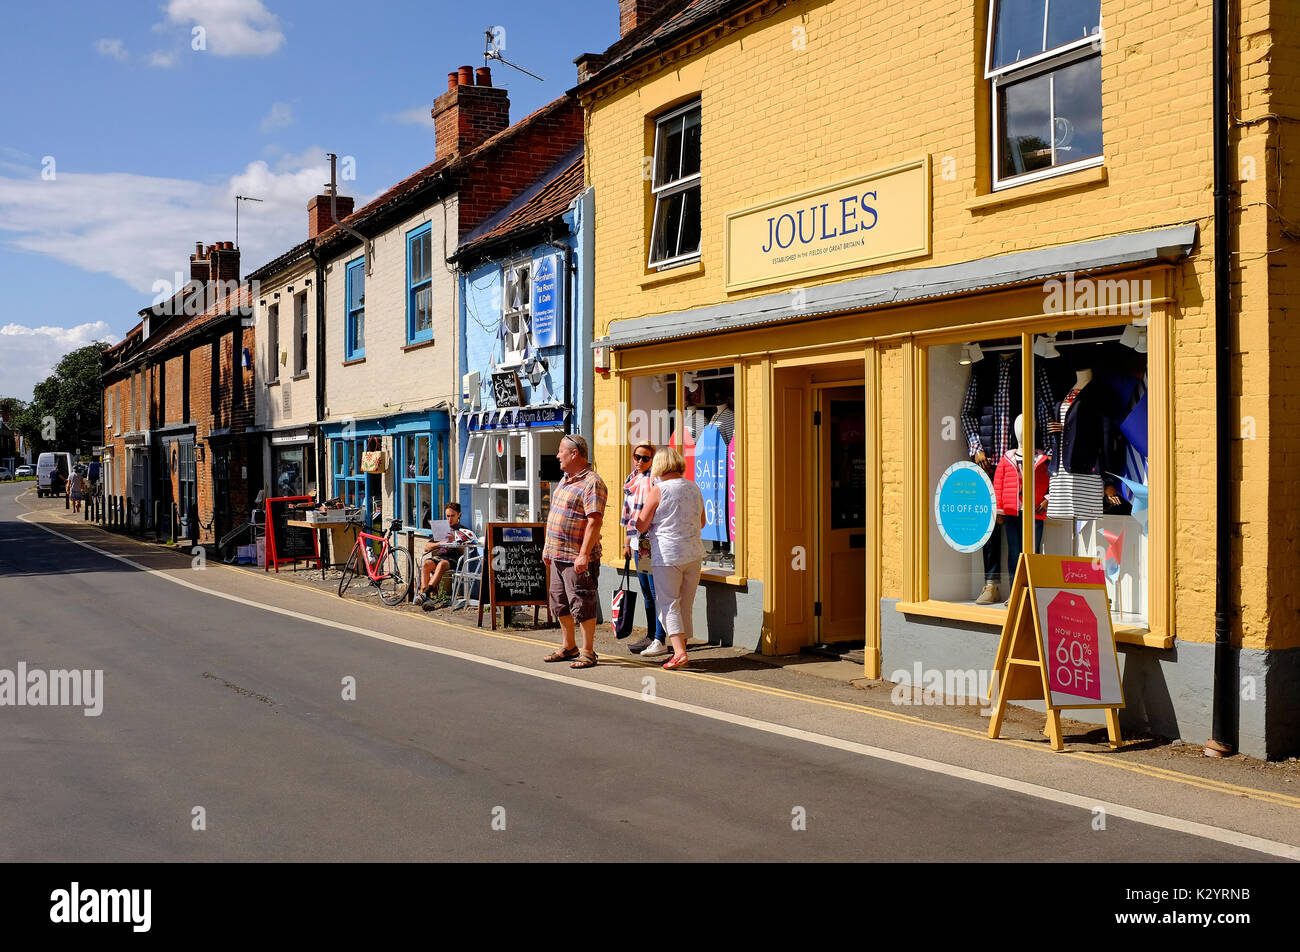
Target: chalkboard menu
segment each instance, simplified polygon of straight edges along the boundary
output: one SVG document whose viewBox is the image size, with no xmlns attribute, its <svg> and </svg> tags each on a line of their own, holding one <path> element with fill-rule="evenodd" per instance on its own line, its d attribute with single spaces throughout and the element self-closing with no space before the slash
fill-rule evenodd
<svg viewBox="0 0 1300 952">
<path fill-rule="evenodd" d="M 266 519 L 268 542 L 266 557 L 266 568 L 282 563 L 305 559 L 317 559 L 318 553 L 316 532 L 308 528 L 288 526 L 288 520 L 298 515 L 292 508 L 295 503 L 313 503 L 312 497 L 308 496 L 270 497 L 266 501 Z"/>
<path fill-rule="evenodd" d="M 488 528 L 488 545 L 485 559 L 490 575 L 491 601 L 498 605 L 522 605 L 545 604 L 547 600 L 547 574 L 542 555 L 545 533 L 545 524 L 490 524 Z"/>
</svg>

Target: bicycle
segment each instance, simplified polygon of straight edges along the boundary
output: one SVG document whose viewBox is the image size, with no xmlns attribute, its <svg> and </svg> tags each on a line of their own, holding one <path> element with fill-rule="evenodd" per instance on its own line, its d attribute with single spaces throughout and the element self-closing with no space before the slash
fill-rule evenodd
<svg viewBox="0 0 1300 952">
<path fill-rule="evenodd" d="M 402 525 L 400 520 L 394 518 L 383 536 L 359 531 L 354 545 L 340 579 L 338 593 L 341 598 L 354 580 L 360 577 L 360 566 L 364 565 L 365 573 L 378 592 L 380 598 L 386 605 L 395 606 L 407 597 L 413 582 L 412 560 L 408 551 L 393 544 L 393 538 Z M 379 553 L 372 553 L 371 543 L 379 543 Z"/>
</svg>

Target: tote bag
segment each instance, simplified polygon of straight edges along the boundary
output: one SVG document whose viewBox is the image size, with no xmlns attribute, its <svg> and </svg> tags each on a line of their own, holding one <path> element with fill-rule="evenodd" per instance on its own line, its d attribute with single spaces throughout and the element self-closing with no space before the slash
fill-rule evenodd
<svg viewBox="0 0 1300 952">
<path fill-rule="evenodd" d="M 618 640 L 626 639 L 632 631 L 637 593 L 628 589 L 630 559 L 625 559 L 623 570 L 623 579 L 620 588 L 615 590 L 611 598 L 611 623 Z"/>
</svg>

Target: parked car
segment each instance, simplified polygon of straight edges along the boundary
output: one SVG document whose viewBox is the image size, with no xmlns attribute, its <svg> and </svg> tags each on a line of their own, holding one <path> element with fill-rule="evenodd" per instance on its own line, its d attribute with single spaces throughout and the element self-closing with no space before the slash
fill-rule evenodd
<svg viewBox="0 0 1300 952">
<path fill-rule="evenodd" d="M 35 476 L 35 468 L 33 464 L 24 463 L 24 464 L 19 465 L 15 471 L 16 478 L 31 477 Z"/>
<path fill-rule="evenodd" d="M 14 478 L 14 473 L 6 466 L 0 464 L 0 480 L 9 480 Z"/>
<path fill-rule="evenodd" d="M 38 457 L 36 471 L 38 497 L 60 495 L 66 494 L 66 482 L 74 467 L 71 454 L 67 452 L 44 452 Z M 59 476 L 57 490 L 55 484 L 55 473 Z"/>
</svg>

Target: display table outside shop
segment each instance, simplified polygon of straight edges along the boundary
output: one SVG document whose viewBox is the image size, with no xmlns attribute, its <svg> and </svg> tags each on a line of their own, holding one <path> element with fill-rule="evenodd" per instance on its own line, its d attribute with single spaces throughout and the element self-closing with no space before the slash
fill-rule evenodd
<svg viewBox="0 0 1300 952">
<path fill-rule="evenodd" d="M 342 568 L 355 543 L 358 530 L 363 527 L 361 522 L 351 520 L 340 523 L 323 523 L 290 519 L 286 525 L 317 530 L 320 556 L 318 557 L 323 581 L 329 568 Z M 333 561 L 341 550 L 343 557 L 341 561 Z M 326 534 L 328 530 L 330 547 L 326 549 Z"/>
</svg>

